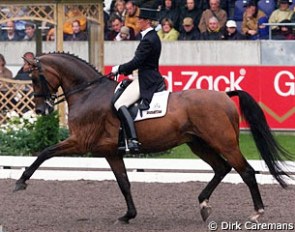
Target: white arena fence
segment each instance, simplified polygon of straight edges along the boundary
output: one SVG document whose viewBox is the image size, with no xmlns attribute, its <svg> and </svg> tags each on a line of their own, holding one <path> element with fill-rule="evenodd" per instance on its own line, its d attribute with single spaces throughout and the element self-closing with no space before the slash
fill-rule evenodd
<svg viewBox="0 0 295 232">
<path fill-rule="evenodd" d="M 168 159 L 124 158 L 125 163 L 130 181 L 133 182 L 146 182 L 169 183 L 177 183 L 193 181 L 197 181 L 206 182 L 210 181 L 213 176 L 213 172 L 210 166 L 201 160 L 197 159 Z M 31 179 L 48 180 L 57 180 L 61 181 L 70 180 L 94 180 L 98 181 L 111 180 L 116 180 L 107 162 L 104 158 L 59 157 L 55 157 L 44 162 L 34 174 Z M 37 157 L 26 157 L 4 156 L 0 156 L 0 179 L 18 179 L 26 167 L 30 166 Z M 259 184 L 273 184 L 278 182 L 270 175 L 264 162 L 259 160 L 248 161 L 257 172 L 256 177 Z M 225 177 L 223 182 L 228 183 L 243 183 L 241 178 L 234 170 Z M 293 179 L 286 182 L 295 186 L 295 162 L 287 161 L 286 170 Z"/>
</svg>

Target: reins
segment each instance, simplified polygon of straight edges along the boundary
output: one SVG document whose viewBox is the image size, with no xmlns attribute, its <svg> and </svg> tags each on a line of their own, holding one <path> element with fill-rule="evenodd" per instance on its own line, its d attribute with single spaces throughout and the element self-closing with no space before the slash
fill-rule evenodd
<svg viewBox="0 0 295 232">
<path fill-rule="evenodd" d="M 41 86 L 41 92 L 39 93 L 35 93 L 34 91 L 34 97 L 39 97 L 44 98 L 47 103 L 47 104 L 52 106 L 57 105 L 62 102 L 66 100 L 67 97 L 74 94 L 84 90 L 85 89 L 99 82 L 104 78 L 106 78 L 114 81 L 118 81 L 117 79 L 117 75 L 112 74 L 114 73 L 108 73 L 110 74 L 100 76 L 100 77 L 82 84 L 78 87 L 75 87 L 59 95 L 50 93 L 50 89 L 48 88 L 54 89 L 51 85 L 46 79 L 43 73 L 40 60 L 39 57 L 34 58 L 36 66 L 31 69 L 30 72 L 32 72 L 37 69 L 39 72 L 39 79 Z M 56 99 L 60 99 L 56 102 L 55 101 Z"/>
<path fill-rule="evenodd" d="M 39 77 L 42 87 L 43 91 L 44 89 L 46 93 L 34 93 L 34 97 L 43 97 L 51 105 L 57 105 L 66 100 L 66 96 L 67 97 L 74 94 L 79 92 L 87 88 L 100 81 L 101 81 L 101 78 L 105 78 L 117 81 L 115 75 L 112 73 L 110 73 L 106 75 L 101 76 L 101 77 L 85 83 L 81 85 L 77 88 L 72 89 L 59 95 L 54 94 L 50 94 L 50 89 L 49 91 L 48 85 L 51 86 L 45 78 L 42 72 L 41 67 L 39 64 L 37 67 L 41 73 L 40 73 Z M 57 99 L 60 99 L 58 98 L 62 98 L 56 102 L 53 102 Z"/>
<path fill-rule="evenodd" d="M 101 78 L 113 79 L 114 75 L 113 73 L 109 73 L 109 74 L 101 76 L 101 77 L 91 81 L 85 83 L 77 88 L 73 89 L 56 96 L 55 99 L 61 98 L 61 97 L 63 98 L 54 103 L 54 105 L 57 105 L 62 102 L 66 100 L 66 96 L 67 97 L 83 90 L 100 81 L 101 81 Z"/>
</svg>

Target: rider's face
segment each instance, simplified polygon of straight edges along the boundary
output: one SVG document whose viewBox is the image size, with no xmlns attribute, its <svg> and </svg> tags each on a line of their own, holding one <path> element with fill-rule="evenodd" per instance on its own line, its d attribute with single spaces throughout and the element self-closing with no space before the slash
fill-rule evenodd
<svg viewBox="0 0 295 232">
<path fill-rule="evenodd" d="M 148 19 L 138 18 L 138 21 L 140 29 L 143 30 L 147 29 L 150 25 L 150 21 Z"/>
</svg>

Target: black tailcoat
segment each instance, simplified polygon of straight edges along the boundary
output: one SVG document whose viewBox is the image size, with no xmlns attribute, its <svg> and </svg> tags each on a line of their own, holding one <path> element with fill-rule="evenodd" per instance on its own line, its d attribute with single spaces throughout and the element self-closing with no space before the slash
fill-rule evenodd
<svg viewBox="0 0 295 232">
<path fill-rule="evenodd" d="M 161 84 L 163 84 L 164 80 L 158 70 L 159 68 L 159 61 L 161 50 L 161 42 L 155 30 L 152 30 L 147 33 L 140 42 L 135 52 L 135 55 L 132 60 L 126 63 L 119 66 L 119 73 L 123 73 L 125 75 L 131 74 L 134 70 L 138 69 L 138 74 L 140 89 L 140 94 L 144 104 L 140 107 L 143 109 L 149 104 L 152 98 L 153 94 Z"/>
</svg>

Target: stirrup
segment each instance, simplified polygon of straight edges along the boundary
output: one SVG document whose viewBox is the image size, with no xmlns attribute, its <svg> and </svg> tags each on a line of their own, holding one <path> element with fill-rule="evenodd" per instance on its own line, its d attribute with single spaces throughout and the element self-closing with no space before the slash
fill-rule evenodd
<svg viewBox="0 0 295 232">
<path fill-rule="evenodd" d="M 125 151 L 123 152 L 127 153 L 137 154 L 141 151 L 140 150 L 141 143 L 140 143 L 135 139 L 129 139 L 127 143 L 127 140 L 125 144 L 119 144 L 118 148 L 117 148 L 119 152 Z"/>
<path fill-rule="evenodd" d="M 130 151 L 130 153 L 134 154 L 138 154 L 140 152 L 140 148 L 141 144 L 135 139 L 129 139 L 128 142 L 128 147 Z"/>
</svg>

